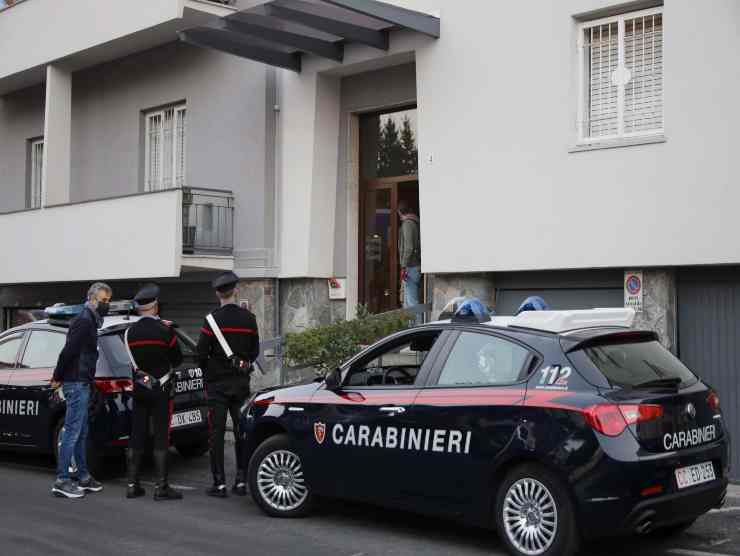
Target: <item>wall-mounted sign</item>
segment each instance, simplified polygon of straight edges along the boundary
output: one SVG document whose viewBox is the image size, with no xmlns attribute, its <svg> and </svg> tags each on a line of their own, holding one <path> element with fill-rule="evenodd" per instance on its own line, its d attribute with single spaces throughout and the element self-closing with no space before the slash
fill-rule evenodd
<svg viewBox="0 0 740 556">
<path fill-rule="evenodd" d="M 626 271 L 624 278 L 624 304 L 625 308 L 632 308 L 637 312 L 642 312 L 643 308 L 643 275 L 642 271 Z"/>
<path fill-rule="evenodd" d="M 346 299 L 346 278 L 330 278 L 327 280 L 329 291 L 329 300 L 341 300 Z"/>
</svg>

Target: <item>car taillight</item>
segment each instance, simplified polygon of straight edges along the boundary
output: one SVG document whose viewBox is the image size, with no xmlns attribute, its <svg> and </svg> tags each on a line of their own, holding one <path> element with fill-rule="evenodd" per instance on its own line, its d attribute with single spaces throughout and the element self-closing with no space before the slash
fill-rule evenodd
<svg viewBox="0 0 740 556">
<path fill-rule="evenodd" d="M 591 427 L 601 433 L 608 436 L 619 436 L 627 426 L 656 419 L 663 415 L 663 409 L 661 405 L 645 404 L 600 404 L 586 408 L 583 413 L 586 420 Z"/>
<path fill-rule="evenodd" d="M 710 392 L 707 398 L 707 402 L 711 409 L 716 413 L 720 413 L 721 410 L 720 405 L 720 401 L 718 395 L 714 391 L 710 391 Z"/>
<path fill-rule="evenodd" d="M 96 382 L 97 389 L 104 394 L 108 394 L 125 392 L 129 392 L 133 391 L 133 381 L 130 379 L 97 379 Z"/>
<path fill-rule="evenodd" d="M 257 399 L 252 403 L 256 406 L 268 406 L 274 401 L 274 397 L 266 397 L 268 398 Z"/>
</svg>

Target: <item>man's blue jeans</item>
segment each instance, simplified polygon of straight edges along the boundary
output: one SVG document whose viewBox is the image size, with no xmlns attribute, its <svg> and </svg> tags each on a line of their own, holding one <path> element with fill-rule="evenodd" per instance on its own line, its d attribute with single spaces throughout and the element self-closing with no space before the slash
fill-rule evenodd
<svg viewBox="0 0 740 556">
<path fill-rule="evenodd" d="M 73 456 L 77 469 L 77 477 L 79 481 L 86 480 L 90 475 L 87 467 L 86 456 L 86 451 L 88 428 L 88 407 L 90 395 L 90 384 L 81 382 L 72 382 L 61 385 L 66 402 L 66 411 L 64 425 L 60 438 L 60 444 L 58 454 L 57 477 L 60 481 L 70 479 L 69 472 Z"/>
<path fill-rule="evenodd" d="M 404 308 L 412 307 L 416 305 L 420 304 L 420 299 L 421 275 L 419 266 L 406 267 L 407 275 L 404 284 Z"/>
</svg>

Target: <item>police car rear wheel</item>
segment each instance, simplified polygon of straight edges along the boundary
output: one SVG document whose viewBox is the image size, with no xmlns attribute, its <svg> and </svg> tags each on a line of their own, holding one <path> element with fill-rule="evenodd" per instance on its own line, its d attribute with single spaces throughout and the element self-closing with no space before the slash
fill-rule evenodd
<svg viewBox="0 0 740 556">
<path fill-rule="evenodd" d="M 300 457 L 292 450 L 289 437 L 285 435 L 277 435 L 267 439 L 257 448 L 250 462 L 249 473 L 250 491 L 256 503 L 269 515 L 276 517 L 299 517 L 308 513 L 312 499 L 311 490 L 304 473 Z"/>
<path fill-rule="evenodd" d="M 575 517 L 570 497 L 558 477 L 537 465 L 527 464 L 516 468 L 509 473 L 501 485 L 496 500 L 496 523 L 499 534 L 511 553 L 517 556 L 543 556 L 558 555 L 569 556 L 577 552 L 579 539 L 577 534 Z"/>
</svg>

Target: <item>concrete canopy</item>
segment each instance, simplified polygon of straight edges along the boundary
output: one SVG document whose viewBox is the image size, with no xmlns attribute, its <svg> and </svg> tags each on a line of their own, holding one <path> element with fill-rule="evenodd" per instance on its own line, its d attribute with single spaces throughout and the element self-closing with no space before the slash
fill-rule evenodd
<svg viewBox="0 0 740 556">
<path fill-rule="evenodd" d="M 273 0 L 264 4 L 228 15 L 208 24 L 187 29 L 178 33 L 181 40 L 194 45 L 223 51 L 246 58 L 297 72 L 301 72 L 301 59 L 304 53 L 342 62 L 346 43 L 358 43 L 384 50 L 389 46 L 389 32 L 394 29 L 406 29 L 437 38 L 440 34 L 440 23 L 437 17 L 375 0 L 323 0 L 316 2 L 301 0 Z"/>
</svg>

